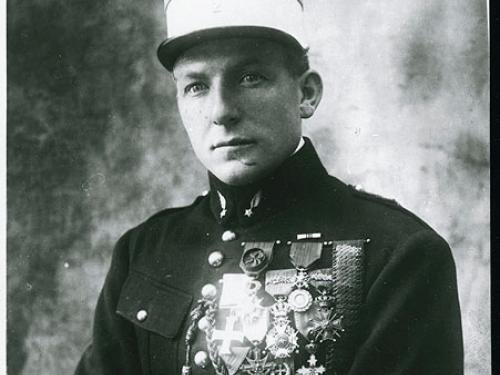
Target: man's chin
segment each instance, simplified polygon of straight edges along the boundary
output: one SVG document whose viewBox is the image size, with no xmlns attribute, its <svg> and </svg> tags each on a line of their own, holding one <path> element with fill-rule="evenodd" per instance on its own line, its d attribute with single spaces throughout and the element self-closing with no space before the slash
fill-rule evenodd
<svg viewBox="0 0 500 375">
<path fill-rule="evenodd" d="M 257 165 L 239 163 L 238 165 L 224 168 L 216 168 L 211 171 L 218 179 L 225 183 L 229 185 L 236 186 L 242 186 L 254 183 L 261 179 L 266 174 L 264 170 Z"/>
</svg>

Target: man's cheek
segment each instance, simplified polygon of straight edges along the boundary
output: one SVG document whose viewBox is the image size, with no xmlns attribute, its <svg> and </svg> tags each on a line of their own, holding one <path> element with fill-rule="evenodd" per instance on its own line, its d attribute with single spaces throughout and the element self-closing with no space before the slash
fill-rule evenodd
<svg viewBox="0 0 500 375">
<path fill-rule="evenodd" d="M 181 117 L 182 117 L 184 121 L 189 122 L 193 126 L 199 127 L 208 124 L 210 120 L 209 112 L 204 108 L 200 106 L 193 106 L 186 110 Z"/>
</svg>

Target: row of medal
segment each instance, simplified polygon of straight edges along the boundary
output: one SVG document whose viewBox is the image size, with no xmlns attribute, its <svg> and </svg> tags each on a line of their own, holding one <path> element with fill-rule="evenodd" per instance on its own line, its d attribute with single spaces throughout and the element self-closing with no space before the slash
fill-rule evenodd
<svg viewBox="0 0 500 375">
<path fill-rule="evenodd" d="M 205 333 L 208 349 L 206 365 L 211 361 L 217 374 L 272 375 L 313 375 L 325 373 L 326 367 L 318 362 L 317 355 L 322 344 L 331 346 L 342 333 L 342 317 L 335 314 L 335 274 L 331 268 L 310 270 L 311 266 L 321 257 L 323 242 L 293 242 L 290 247 L 290 259 L 295 269 L 266 271 L 264 289 L 260 279 L 272 260 L 274 242 L 246 243 L 239 265 L 245 274 L 223 274 L 221 293 L 213 284 L 207 284 L 202 290 L 204 313 L 197 322 L 197 327 Z M 299 353 L 302 341 L 309 357 L 305 364 L 296 371 L 294 367 L 294 354 Z M 205 364 L 204 358 L 195 357 L 195 363 Z M 225 322 L 223 329 L 216 329 L 216 322 Z"/>
</svg>

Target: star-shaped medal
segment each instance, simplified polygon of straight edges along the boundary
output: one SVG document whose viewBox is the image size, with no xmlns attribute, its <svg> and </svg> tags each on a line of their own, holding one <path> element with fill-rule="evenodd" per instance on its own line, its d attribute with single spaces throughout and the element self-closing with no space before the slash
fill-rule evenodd
<svg viewBox="0 0 500 375">
<path fill-rule="evenodd" d="M 330 310 L 330 311 L 320 313 L 322 317 L 318 319 L 312 320 L 312 327 L 309 332 L 308 335 L 318 342 L 323 342 L 329 340 L 335 342 L 336 340 L 344 330 L 342 326 L 342 316 L 338 316 L 337 314 Z"/>
</svg>

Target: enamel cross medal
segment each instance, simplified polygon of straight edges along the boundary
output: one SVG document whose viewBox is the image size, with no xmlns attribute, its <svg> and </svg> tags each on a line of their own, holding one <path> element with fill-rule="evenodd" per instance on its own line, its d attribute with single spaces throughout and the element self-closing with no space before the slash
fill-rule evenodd
<svg viewBox="0 0 500 375">
<path fill-rule="evenodd" d="M 248 340 L 252 343 L 253 347 L 248 353 L 243 364 L 240 368 L 244 374 L 255 375 L 267 374 L 273 364 L 268 362 L 268 354 L 259 347 L 267 333 L 269 321 L 269 308 L 263 305 L 262 284 L 258 279 L 271 262 L 273 253 L 274 242 L 249 242 L 244 245 L 245 247 L 240 260 L 240 268 L 245 272 L 246 284 L 238 291 L 242 298 L 239 308 L 239 314 L 242 324 L 243 333 Z"/>
<path fill-rule="evenodd" d="M 234 374 L 246 362 L 255 360 L 255 362 L 248 362 L 257 370 L 260 363 L 260 358 L 251 358 L 266 335 L 269 318 L 268 308 L 262 305 L 263 298 L 261 294 L 262 284 L 258 279 L 259 275 L 267 268 L 271 261 L 274 242 L 262 242 L 256 243 L 248 242 L 245 246 L 239 265 L 245 274 L 223 274 L 223 289 L 219 304 L 221 308 L 230 309 L 230 314 L 226 319 L 226 325 L 224 331 L 214 331 L 215 339 L 221 340 L 219 351 L 230 374 Z M 231 344 L 239 342 L 239 347 Z M 244 342 L 251 342 L 251 347 Z"/>
</svg>

